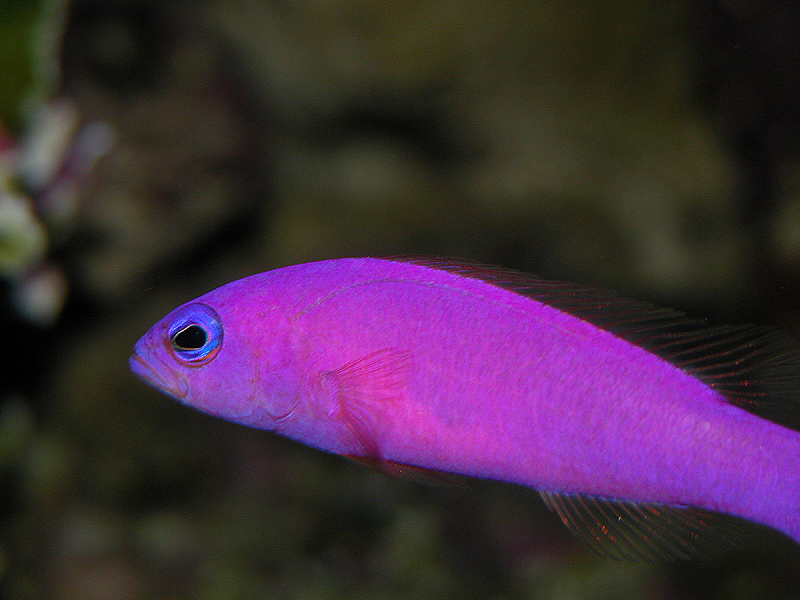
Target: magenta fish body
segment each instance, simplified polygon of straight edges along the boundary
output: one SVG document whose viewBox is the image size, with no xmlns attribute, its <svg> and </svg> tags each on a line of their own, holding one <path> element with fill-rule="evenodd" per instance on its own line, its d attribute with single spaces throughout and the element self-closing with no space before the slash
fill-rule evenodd
<svg viewBox="0 0 800 600">
<path fill-rule="evenodd" d="M 613 557 L 689 557 L 727 541 L 726 522 L 714 520 L 717 513 L 766 524 L 800 541 L 800 432 L 756 414 L 795 393 L 796 352 L 786 340 L 753 328 L 711 328 L 675 312 L 623 299 L 602 290 L 542 280 L 516 272 L 441 259 L 337 259 L 288 267 L 234 281 L 172 311 L 138 341 L 130 366 L 139 377 L 189 406 L 226 419 L 275 432 L 323 450 L 366 460 L 390 471 L 401 465 L 516 483 L 536 488 L 568 527 Z"/>
</svg>

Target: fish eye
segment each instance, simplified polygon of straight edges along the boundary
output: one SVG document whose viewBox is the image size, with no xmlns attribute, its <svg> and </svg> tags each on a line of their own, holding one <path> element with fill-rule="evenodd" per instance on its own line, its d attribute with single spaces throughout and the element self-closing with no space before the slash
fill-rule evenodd
<svg viewBox="0 0 800 600">
<path fill-rule="evenodd" d="M 183 306 L 175 316 L 169 329 L 168 335 L 171 349 L 176 358 L 188 366 L 199 366 L 206 363 L 215 357 L 221 346 L 223 337 L 223 330 L 220 318 L 212 308 L 204 304 L 197 303 Z"/>
<path fill-rule="evenodd" d="M 196 350 L 202 348 L 207 341 L 208 336 L 204 328 L 197 324 L 191 324 L 173 335 L 172 340 L 173 347 L 177 350 Z"/>
</svg>

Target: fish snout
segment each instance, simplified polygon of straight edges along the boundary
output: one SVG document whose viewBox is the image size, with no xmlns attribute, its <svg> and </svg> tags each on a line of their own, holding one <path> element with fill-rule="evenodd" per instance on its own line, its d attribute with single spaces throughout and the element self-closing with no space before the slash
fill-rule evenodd
<svg viewBox="0 0 800 600">
<path fill-rule="evenodd" d="M 150 385 L 164 392 L 181 401 L 185 400 L 188 394 L 188 384 L 185 378 L 179 373 L 163 364 L 158 365 L 160 368 L 155 367 L 137 352 L 130 357 L 129 362 L 131 370 L 135 375 Z"/>
</svg>

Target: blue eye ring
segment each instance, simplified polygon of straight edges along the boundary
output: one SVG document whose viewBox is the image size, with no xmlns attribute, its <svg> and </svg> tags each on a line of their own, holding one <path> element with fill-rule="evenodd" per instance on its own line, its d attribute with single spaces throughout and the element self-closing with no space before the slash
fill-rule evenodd
<svg viewBox="0 0 800 600">
<path fill-rule="evenodd" d="M 201 366 L 214 358 L 221 348 L 223 339 L 223 328 L 219 315 L 209 306 L 199 303 L 195 303 L 183 306 L 175 316 L 168 331 L 168 348 L 178 360 L 189 366 Z"/>
</svg>

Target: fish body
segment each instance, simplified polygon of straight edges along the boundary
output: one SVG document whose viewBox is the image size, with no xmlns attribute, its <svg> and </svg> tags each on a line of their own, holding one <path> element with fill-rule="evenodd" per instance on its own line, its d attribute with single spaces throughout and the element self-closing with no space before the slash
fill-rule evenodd
<svg viewBox="0 0 800 600">
<path fill-rule="evenodd" d="M 757 378 L 762 361 L 783 377 L 796 363 L 790 351 L 769 352 L 771 341 L 744 329 L 694 329 L 694 320 L 592 289 L 539 280 L 519 273 L 442 260 L 361 258 L 333 260 L 281 268 L 230 283 L 176 309 L 153 327 L 137 344 L 130 364 L 137 375 L 186 404 L 213 415 L 280 434 L 325 451 L 364 459 L 390 470 L 401 465 L 516 483 L 537 489 L 568 526 L 602 546 L 632 537 L 622 555 L 693 555 L 709 510 L 775 527 L 800 543 L 800 433 L 741 407 L 752 400 L 754 406 L 777 385 Z M 636 549 L 639 537 L 656 539 L 655 548 Z M 682 344 L 660 354 L 647 344 L 664 347 L 676 339 Z"/>
</svg>

